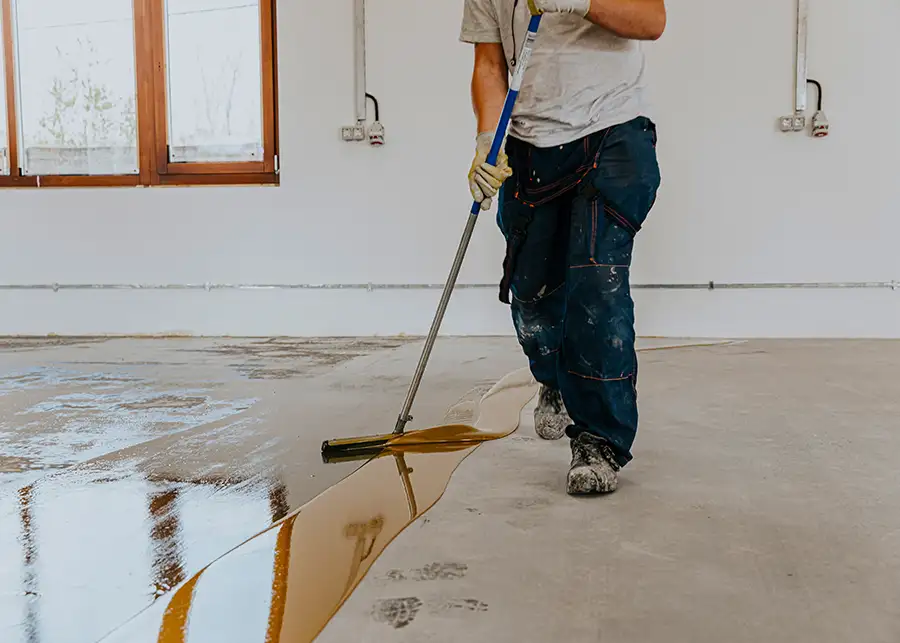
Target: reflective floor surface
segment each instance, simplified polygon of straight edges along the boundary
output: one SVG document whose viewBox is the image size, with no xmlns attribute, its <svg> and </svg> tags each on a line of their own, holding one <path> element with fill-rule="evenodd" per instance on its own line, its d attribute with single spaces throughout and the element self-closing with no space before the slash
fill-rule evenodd
<svg viewBox="0 0 900 643">
<path fill-rule="evenodd" d="M 175 591 L 104 640 L 125 643 L 183 643 L 187 641 L 265 641 L 269 643 L 312 641 L 359 583 L 387 545 L 438 501 L 459 464 L 483 442 L 504 438 L 518 427 L 520 412 L 538 391 L 526 369 L 505 378 L 480 401 L 474 428 L 460 425 L 432 428 L 399 437 L 357 471 L 274 526 L 204 568 Z M 235 579 L 244 579 L 234 592 Z"/>
<path fill-rule="evenodd" d="M 78 643 L 99 640 L 145 609 L 172 597 L 172 590 L 242 542 L 284 519 L 362 465 L 361 461 L 324 465 L 319 453 L 322 440 L 391 431 L 421 346 L 407 340 L 74 340 L 41 340 L 0 340 L 0 642 L 5 643 Z M 513 340 L 446 340 L 438 344 L 410 429 L 473 421 L 475 395 L 523 365 Z M 269 593 L 254 590 L 272 583 L 274 559 L 268 569 L 251 564 L 246 571 L 246 588 L 253 588 L 246 613 L 255 615 L 254 602 L 267 605 Z M 202 614 L 204 601 L 216 602 L 203 581 L 195 608 Z M 216 577 L 217 569 L 208 569 L 203 578 Z"/>
</svg>

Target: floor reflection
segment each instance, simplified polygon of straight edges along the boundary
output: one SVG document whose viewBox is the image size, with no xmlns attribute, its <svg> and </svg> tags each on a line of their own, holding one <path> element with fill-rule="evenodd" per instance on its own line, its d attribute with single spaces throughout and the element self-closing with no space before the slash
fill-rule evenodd
<svg viewBox="0 0 900 643">
<path fill-rule="evenodd" d="M 235 643 L 312 641 L 357 586 L 389 542 L 438 501 L 458 464 L 482 442 L 501 437 L 517 428 L 520 410 L 537 391 L 530 378 L 505 380 L 482 400 L 477 428 L 459 425 L 431 429 L 400 437 L 383 451 L 326 465 L 327 475 L 307 462 L 301 470 L 268 468 L 242 480 L 238 464 L 224 468 L 222 477 L 210 476 L 211 467 L 203 466 L 203 475 L 190 473 L 195 464 L 187 455 L 161 460 L 158 467 L 148 467 L 144 459 L 91 462 L 62 476 L 48 476 L 14 493 L 0 494 L 0 643 L 80 643 L 100 640 L 133 643 Z M 334 479 L 342 466 L 351 474 L 296 511 L 298 487 L 305 478 Z"/>
<path fill-rule="evenodd" d="M 439 500 L 459 464 L 482 443 L 506 436 L 517 428 L 520 412 L 537 391 L 529 375 L 519 373 L 503 382 L 482 401 L 480 421 L 499 432 L 489 432 L 459 425 L 418 431 L 398 439 L 373 457 L 354 473 L 278 523 L 211 563 L 180 585 L 174 593 L 155 604 L 104 640 L 110 643 L 227 643 L 303 643 L 314 639 L 351 594 L 379 556 L 400 533 Z"/>
<path fill-rule="evenodd" d="M 178 489 L 172 489 L 149 495 L 149 503 L 151 525 L 150 534 L 152 542 L 152 551 L 155 594 L 160 596 L 183 581 L 185 577 L 184 564 L 181 555 L 181 525 L 177 509 Z"/>
<path fill-rule="evenodd" d="M 292 515 L 204 569 L 182 584 L 173 594 L 109 639 L 114 641 L 174 643 L 234 641 L 275 643 L 313 640 L 362 579 L 381 552 L 404 529 L 438 501 L 458 464 L 482 442 L 503 437 L 495 433 L 482 433 L 468 427 L 442 427 L 421 432 L 439 443 L 390 446 L 358 471 Z M 265 619 L 248 602 L 265 595 L 267 602 Z M 466 436 L 466 440 L 457 444 L 447 443 L 448 434 Z M 258 623 L 258 630 L 251 631 L 247 622 Z"/>
<path fill-rule="evenodd" d="M 122 622 L 180 586 L 194 572 L 252 534 L 283 519 L 289 511 L 287 489 L 280 481 L 257 478 L 246 481 L 157 479 L 129 474 L 110 477 L 108 472 L 96 471 L 92 479 L 84 480 L 75 488 L 54 485 L 52 480 L 22 488 L 17 493 L 0 496 L 0 640 L 4 643 L 59 643 L 97 641 Z"/>
<path fill-rule="evenodd" d="M 32 512 L 33 487 L 29 486 L 20 490 L 18 494 L 19 508 L 19 515 L 21 523 L 22 565 L 22 594 L 25 600 L 25 612 L 23 627 L 24 640 L 28 643 L 38 643 L 38 615 L 36 611 L 38 591 L 35 569 L 36 563 L 36 537 Z"/>
</svg>

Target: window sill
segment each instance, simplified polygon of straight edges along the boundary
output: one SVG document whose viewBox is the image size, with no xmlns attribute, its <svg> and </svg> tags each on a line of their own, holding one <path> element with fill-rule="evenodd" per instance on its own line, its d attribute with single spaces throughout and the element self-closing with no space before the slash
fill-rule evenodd
<svg viewBox="0 0 900 643">
<path fill-rule="evenodd" d="M 261 186 L 280 186 L 280 178 L 278 173 L 234 173 L 232 174 L 174 174 L 158 175 L 159 185 L 172 187 L 183 186 L 201 186 L 205 185 L 234 186 L 256 185 Z"/>
<path fill-rule="evenodd" d="M 139 175 L 109 176 L 14 176 L 0 175 L 0 188 L 61 188 L 84 187 L 94 188 L 101 187 L 157 187 L 242 186 L 254 185 L 263 186 L 280 186 L 279 174 L 273 173 L 235 173 L 233 174 L 174 174 L 160 175 L 150 184 L 143 183 Z"/>
</svg>

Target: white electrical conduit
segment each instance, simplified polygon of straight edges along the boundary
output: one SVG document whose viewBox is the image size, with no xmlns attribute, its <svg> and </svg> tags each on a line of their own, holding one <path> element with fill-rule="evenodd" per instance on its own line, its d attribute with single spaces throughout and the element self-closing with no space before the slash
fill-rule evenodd
<svg viewBox="0 0 900 643">
<path fill-rule="evenodd" d="M 805 113 L 808 106 L 808 26 L 809 0 L 797 0 L 796 60 L 795 112 L 797 114 Z"/>
<path fill-rule="evenodd" d="M 366 60 L 367 56 L 366 47 L 366 13 L 365 0 L 354 0 L 355 46 L 355 96 L 357 125 L 367 122 L 367 99 Z"/>
<path fill-rule="evenodd" d="M 378 284 L 374 283 L 318 284 L 218 284 L 214 283 L 194 284 L 119 284 L 109 283 L 95 284 L 58 283 L 54 284 L 0 284 L 0 291 L 50 291 L 145 290 L 211 291 L 216 290 L 363 290 L 367 291 L 386 290 L 439 290 L 444 288 L 444 284 Z M 706 283 L 656 284 L 633 284 L 631 288 L 637 290 L 764 290 L 787 289 L 879 289 L 900 290 L 900 281 L 849 282 L 721 283 L 711 281 Z M 458 289 L 498 289 L 496 284 L 473 284 L 457 284 Z"/>
</svg>

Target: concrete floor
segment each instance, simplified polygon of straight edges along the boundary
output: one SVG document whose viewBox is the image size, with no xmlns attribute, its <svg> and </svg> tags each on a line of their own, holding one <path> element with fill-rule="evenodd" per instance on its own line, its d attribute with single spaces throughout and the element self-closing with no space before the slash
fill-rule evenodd
<svg viewBox="0 0 900 643">
<path fill-rule="evenodd" d="M 716 642 L 725 641 L 900 642 L 900 342 L 750 342 L 643 352 L 641 358 L 642 428 L 633 465 L 624 472 L 621 490 L 609 498 L 570 499 L 563 492 L 568 447 L 535 439 L 526 408 L 523 427 L 511 437 L 485 445 L 461 464 L 441 501 L 394 540 L 318 639 L 324 641 L 491 641 Z M 421 345 L 407 340 L 0 340 L 0 642 L 60 643 L 114 640 L 150 606 L 172 605 L 173 590 L 218 558 L 299 508 L 358 468 L 360 463 L 323 465 L 318 446 L 326 438 L 384 432 L 392 427 Z M 511 339 L 449 339 L 440 341 L 415 410 L 417 427 L 470 420 L 479 393 L 524 363 Z M 265 617 L 273 569 L 254 580 L 250 571 L 215 576 L 216 592 L 201 595 L 210 618 L 192 619 L 180 641 L 272 641 Z M 246 560 L 240 547 L 220 560 Z M 247 611 L 229 609 L 238 595 Z M 656 340 L 642 348 L 661 348 L 672 344 Z"/>
</svg>

